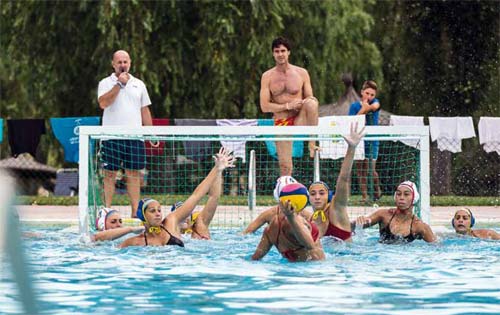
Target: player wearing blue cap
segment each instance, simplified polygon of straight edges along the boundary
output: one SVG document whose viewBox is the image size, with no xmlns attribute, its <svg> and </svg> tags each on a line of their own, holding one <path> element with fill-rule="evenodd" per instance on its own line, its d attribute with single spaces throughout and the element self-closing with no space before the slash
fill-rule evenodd
<svg viewBox="0 0 500 315">
<path fill-rule="evenodd" d="M 478 238 L 485 239 L 500 240 L 500 234 L 494 230 L 488 229 L 479 229 L 471 230 L 475 223 L 475 218 L 470 209 L 466 208 L 462 208 L 455 212 L 455 213 L 451 223 L 457 234 L 466 235 Z"/>
</svg>

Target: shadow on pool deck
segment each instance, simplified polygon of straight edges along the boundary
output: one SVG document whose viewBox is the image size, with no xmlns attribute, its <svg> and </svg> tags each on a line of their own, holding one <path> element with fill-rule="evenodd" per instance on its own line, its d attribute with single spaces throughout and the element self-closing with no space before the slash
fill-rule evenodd
<svg viewBox="0 0 500 315">
<path fill-rule="evenodd" d="M 17 207 L 21 221 L 26 222 L 59 222 L 64 223 L 77 224 L 78 220 L 78 206 L 29 206 L 23 205 Z M 500 222 L 500 207 L 488 207 L 483 206 L 479 207 L 469 207 L 472 211 L 478 223 L 495 224 Z M 449 207 L 431 207 L 431 225 L 435 226 L 448 225 L 454 213 L 461 207 L 453 206 Z M 216 215 L 225 216 L 232 214 L 236 215 L 238 212 L 229 207 L 219 206 Z M 349 212 L 352 219 L 365 213 L 365 209 L 358 207 L 350 207 Z M 128 206 L 116 207 L 121 212 L 123 217 L 127 217 L 131 214 Z M 256 211 L 252 216 L 256 216 L 265 207 Z"/>
</svg>

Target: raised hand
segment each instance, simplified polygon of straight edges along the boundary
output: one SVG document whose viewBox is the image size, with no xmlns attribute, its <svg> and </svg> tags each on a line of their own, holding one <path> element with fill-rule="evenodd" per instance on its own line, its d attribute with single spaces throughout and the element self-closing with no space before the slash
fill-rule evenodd
<svg viewBox="0 0 500 315">
<path fill-rule="evenodd" d="M 365 127 L 358 131 L 358 122 L 352 122 L 350 125 L 350 134 L 347 136 L 343 136 L 343 137 L 350 147 L 354 147 L 358 145 L 358 144 L 364 136 L 365 134 L 364 129 L 365 131 Z"/>
<path fill-rule="evenodd" d="M 231 168 L 236 166 L 234 164 L 236 159 L 235 158 L 232 154 L 232 152 L 227 149 L 223 147 L 222 147 L 217 154 L 213 157 L 215 161 L 215 164 L 218 170 L 221 171 L 227 168 Z"/>
</svg>

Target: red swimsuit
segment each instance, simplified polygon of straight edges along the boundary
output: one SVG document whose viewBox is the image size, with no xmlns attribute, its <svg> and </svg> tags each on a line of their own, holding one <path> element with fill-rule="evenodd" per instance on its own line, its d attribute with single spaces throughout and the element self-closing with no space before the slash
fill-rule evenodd
<svg viewBox="0 0 500 315">
<path fill-rule="evenodd" d="M 303 249 L 303 247 L 300 247 L 296 249 L 289 249 L 284 251 L 280 251 L 283 257 L 287 258 L 290 262 L 295 262 L 297 259 L 296 251 Z M 318 240 L 319 234 L 319 230 L 317 226 L 314 222 L 310 222 L 311 226 L 311 235 L 314 241 Z M 278 219 L 279 228 L 276 240 L 276 247 L 279 251 L 279 237 L 282 230 L 281 222 L 286 218 L 283 217 L 282 219 Z M 293 243 L 290 239 L 288 239 L 288 240 Z M 285 237 L 286 238 L 285 234 L 283 234 Z"/>
<path fill-rule="evenodd" d="M 327 230 L 324 236 L 333 236 L 344 241 L 352 237 L 352 233 L 344 230 L 330 223 L 329 222 Z"/>
</svg>

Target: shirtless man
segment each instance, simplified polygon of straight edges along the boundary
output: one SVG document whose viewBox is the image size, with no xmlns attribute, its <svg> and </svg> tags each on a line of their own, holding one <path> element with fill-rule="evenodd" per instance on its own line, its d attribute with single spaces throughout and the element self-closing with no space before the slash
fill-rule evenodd
<svg viewBox="0 0 500 315">
<path fill-rule="evenodd" d="M 314 126 L 318 125 L 318 100 L 314 97 L 309 75 L 306 69 L 290 64 L 288 60 L 290 55 L 290 44 L 288 40 L 279 36 L 272 43 L 272 50 L 276 65 L 263 74 L 261 80 L 260 103 L 261 108 L 264 113 L 273 113 L 274 122 L 276 126 L 285 126 L 302 125 Z M 281 176 L 291 176 L 293 168 L 292 159 L 292 141 L 278 141 L 276 144 Z M 309 152 L 311 157 L 315 156 L 313 152 L 317 149 L 315 141 L 309 141 Z"/>
</svg>

